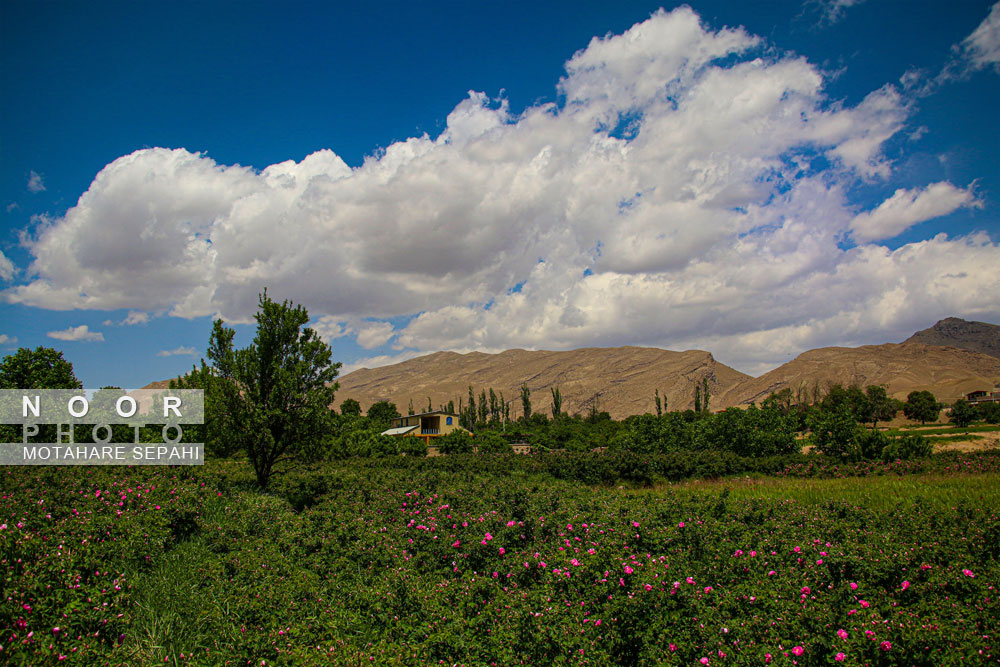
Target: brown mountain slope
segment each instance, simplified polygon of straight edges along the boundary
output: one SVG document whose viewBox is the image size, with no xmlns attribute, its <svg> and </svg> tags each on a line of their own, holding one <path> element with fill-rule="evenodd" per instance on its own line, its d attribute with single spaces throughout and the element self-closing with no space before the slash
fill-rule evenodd
<svg viewBox="0 0 1000 667">
<path fill-rule="evenodd" d="M 719 407 L 746 404 L 752 401 L 760 402 L 772 392 L 788 387 L 795 393 L 802 387 L 811 401 L 813 388 L 817 387 L 824 392 L 832 384 L 857 384 L 862 387 L 872 384 L 885 384 L 891 396 L 904 400 L 910 391 L 928 389 L 941 401 L 952 401 L 975 389 L 989 389 L 1000 380 L 1000 359 L 964 349 L 911 343 L 863 346 L 856 348 L 831 347 L 810 350 L 781 366 L 759 377 L 747 380 L 719 397 Z"/>
<path fill-rule="evenodd" d="M 966 349 L 1000 358 L 1000 326 L 983 322 L 969 321 L 951 317 L 937 322 L 931 327 L 916 333 L 903 342 L 955 347 Z"/>
<path fill-rule="evenodd" d="M 684 409 L 693 405 L 695 383 L 708 376 L 712 396 L 718 396 L 751 377 L 714 360 L 710 353 L 696 350 L 680 352 L 638 347 L 584 348 L 567 352 L 510 350 L 497 354 L 440 352 L 385 367 L 357 370 L 338 379 L 340 386 L 336 399 L 337 406 L 348 397 L 358 400 L 364 409 L 377 400 L 386 399 L 395 403 L 401 412 L 405 413 L 410 399 L 418 412 L 426 409 L 429 397 L 435 409 L 451 400 L 467 400 L 469 385 L 474 388 L 478 400 L 479 392 L 491 387 L 511 402 L 511 417 L 521 416 L 520 387 L 523 382 L 531 389 L 532 410 L 550 413 L 552 401 L 550 388 L 558 387 L 563 398 L 563 412 L 586 414 L 596 396 L 599 410 L 608 412 L 617 419 L 654 410 L 654 390 L 666 395 L 670 409 Z"/>
</svg>

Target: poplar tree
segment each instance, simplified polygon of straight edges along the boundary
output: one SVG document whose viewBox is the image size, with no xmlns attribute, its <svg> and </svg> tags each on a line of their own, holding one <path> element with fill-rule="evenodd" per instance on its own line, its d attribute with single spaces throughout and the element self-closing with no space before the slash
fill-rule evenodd
<svg viewBox="0 0 1000 667">
<path fill-rule="evenodd" d="M 553 419 L 558 418 L 561 413 L 562 397 L 559 387 L 550 389 L 552 396 L 552 409 Z"/>
<path fill-rule="evenodd" d="M 489 405 L 490 419 L 493 423 L 499 421 L 501 416 L 497 396 L 492 387 L 489 388 Z"/>
</svg>

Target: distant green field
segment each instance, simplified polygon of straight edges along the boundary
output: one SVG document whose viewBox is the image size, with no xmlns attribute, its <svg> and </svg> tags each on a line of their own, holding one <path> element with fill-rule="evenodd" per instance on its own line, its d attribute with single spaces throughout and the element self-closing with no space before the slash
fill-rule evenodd
<svg viewBox="0 0 1000 667">
<path fill-rule="evenodd" d="M 898 436 L 904 434 L 912 434 L 914 430 L 919 431 L 919 435 L 929 436 L 938 435 L 952 435 L 958 433 L 971 433 L 1000 432 L 1000 425 L 981 424 L 979 425 L 971 425 L 967 427 L 962 427 L 951 425 L 944 426 L 938 425 L 927 425 L 927 427 L 922 428 L 918 426 L 907 426 L 887 430 L 886 434 L 892 436 Z"/>
<path fill-rule="evenodd" d="M 691 481 L 657 487 L 657 491 L 667 491 L 699 497 L 711 496 L 727 490 L 733 500 L 753 499 L 774 501 L 791 500 L 801 503 L 822 504 L 834 498 L 869 509 L 879 511 L 891 509 L 901 504 L 919 503 L 945 509 L 964 503 L 1000 511 L 1000 474 L 947 475 L 931 473 L 920 475 L 834 478 L 778 478 L 766 476 Z"/>
</svg>

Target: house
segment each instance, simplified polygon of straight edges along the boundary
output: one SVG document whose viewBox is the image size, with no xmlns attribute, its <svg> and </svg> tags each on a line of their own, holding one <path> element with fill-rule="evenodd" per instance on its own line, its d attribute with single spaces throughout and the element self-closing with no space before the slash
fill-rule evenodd
<svg viewBox="0 0 1000 667">
<path fill-rule="evenodd" d="M 430 446 L 430 438 L 445 435 L 456 430 L 467 431 L 458 424 L 459 420 L 458 415 L 445 411 L 439 410 L 399 417 L 391 420 L 389 428 L 381 434 L 399 437 L 411 436 L 424 438 L 426 444 Z"/>
<path fill-rule="evenodd" d="M 983 403 L 991 403 L 1000 402 L 1000 391 L 994 391 L 988 392 L 984 390 L 978 390 L 965 395 L 966 401 L 973 405 L 977 405 Z"/>
</svg>

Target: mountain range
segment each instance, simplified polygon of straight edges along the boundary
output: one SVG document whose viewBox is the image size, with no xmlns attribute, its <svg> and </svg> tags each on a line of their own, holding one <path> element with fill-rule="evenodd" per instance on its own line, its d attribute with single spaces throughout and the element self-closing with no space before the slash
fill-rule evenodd
<svg viewBox="0 0 1000 667">
<path fill-rule="evenodd" d="M 478 401 L 481 390 L 492 388 L 510 402 L 512 418 L 521 414 L 520 386 L 529 386 L 533 411 L 550 411 L 552 389 L 559 388 L 563 412 L 586 414 L 595 405 L 618 420 L 632 414 L 654 411 L 654 391 L 665 397 L 669 409 L 693 408 L 695 386 L 708 378 L 711 410 L 763 401 L 770 393 L 786 388 L 809 397 L 836 384 L 885 384 L 890 395 L 903 400 L 913 390 L 930 390 L 942 401 L 952 401 L 975 389 L 990 389 L 1000 382 L 1000 326 L 948 317 L 901 343 L 812 349 L 756 379 L 719 362 L 708 351 L 692 350 L 679 352 L 647 347 L 584 348 L 566 351 L 508 350 L 497 354 L 438 352 L 388 366 L 353 371 L 338 379 L 337 403 L 352 397 L 365 407 L 378 400 L 390 400 L 404 413 L 412 400 L 416 412 L 465 400 L 471 385 Z"/>
<path fill-rule="evenodd" d="M 664 398 L 668 410 L 693 408 L 695 388 L 708 379 L 711 410 L 762 402 L 771 393 L 787 388 L 808 400 L 835 384 L 885 385 L 890 395 L 903 400 L 913 390 L 930 390 L 939 400 L 951 402 L 969 392 L 1000 386 L 1000 326 L 949 317 L 899 343 L 854 347 L 827 347 L 810 350 L 756 378 L 718 362 L 710 352 L 699 350 L 675 351 L 644 347 L 583 348 L 569 351 L 533 351 L 514 349 L 495 354 L 438 352 L 374 369 L 362 368 L 338 378 L 337 406 L 347 398 L 358 400 L 364 410 L 377 400 L 390 400 L 405 414 L 411 401 L 416 412 L 467 401 L 470 385 L 479 401 L 480 392 L 491 388 L 509 404 L 512 419 L 521 414 L 520 386 L 529 386 L 533 411 L 550 412 L 553 389 L 560 389 L 563 412 L 587 414 L 590 410 L 606 411 L 616 419 L 655 410 L 654 393 Z M 165 387 L 166 380 L 147 387 Z"/>
</svg>

